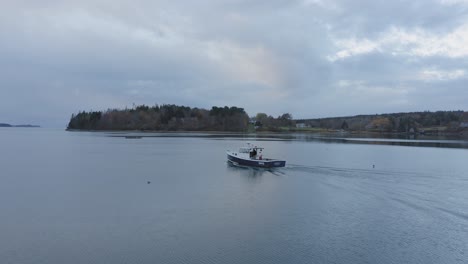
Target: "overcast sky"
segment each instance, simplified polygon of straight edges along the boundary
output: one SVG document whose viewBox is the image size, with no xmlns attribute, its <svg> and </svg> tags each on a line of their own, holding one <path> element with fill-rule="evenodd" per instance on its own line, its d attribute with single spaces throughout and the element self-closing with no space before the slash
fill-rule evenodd
<svg viewBox="0 0 468 264">
<path fill-rule="evenodd" d="M 251 116 L 261 111 L 276 116 L 289 111 L 295 118 L 307 118 L 429 110 L 468 110 L 468 0 L 361 1 L 357 0 L 211 0 L 184 1 L 174 0 L 82 0 L 78 1 L 50 0 L 0 0 L 0 121 L 14 124 L 29 123 L 65 128 L 71 114 L 83 110 L 100 110 L 130 107 L 134 104 L 175 104 L 206 108 L 225 105 L 243 107 Z"/>
</svg>

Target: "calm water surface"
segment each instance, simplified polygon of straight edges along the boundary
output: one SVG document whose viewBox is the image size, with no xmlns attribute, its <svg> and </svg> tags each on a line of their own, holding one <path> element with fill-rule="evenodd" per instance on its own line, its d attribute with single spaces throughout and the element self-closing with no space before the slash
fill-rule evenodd
<svg viewBox="0 0 468 264">
<path fill-rule="evenodd" d="M 467 141 L 415 141 L 331 138 L 326 139 L 297 135 L 277 137 L 265 136 L 254 138 L 247 136 L 196 134 L 102 133 L 75 132 L 41 129 L 1 128 L 0 133 L 0 263 L 250 263 L 468 263 L 468 156 Z M 273 171 L 232 167 L 226 163 L 225 150 L 239 147 L 247 141 L 267 148 L 264 155 L 287 160 L 287 167 Z M 126 139 L 125 135 L 142 135 L 142 139 Z"/>
</svg>

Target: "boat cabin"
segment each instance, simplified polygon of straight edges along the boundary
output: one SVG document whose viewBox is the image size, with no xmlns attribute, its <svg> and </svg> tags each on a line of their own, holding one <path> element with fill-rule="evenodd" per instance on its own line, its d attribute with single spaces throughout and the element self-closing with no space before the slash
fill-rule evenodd
<svg viewBox="0 0 468 264">
<path fill-rule="evenodd" d="M 250 159 L 262 159 L 262 152 L 264 148 L 253 146 L 255 147 L 242 147 L 239 149 L 239 153 L 248 154 Z"/>
</svg>

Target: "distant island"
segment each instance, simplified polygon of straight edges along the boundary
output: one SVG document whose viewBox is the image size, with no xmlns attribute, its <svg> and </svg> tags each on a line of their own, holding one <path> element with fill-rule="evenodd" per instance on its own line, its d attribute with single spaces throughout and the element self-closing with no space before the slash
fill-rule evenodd
<svg viewBox="0 0 468 264">
<path fill-rule="evenodd" d="M 32 128 L 36 128 L 41 126 L 36 125 L 32 125 L 28 124 L 24 125 L 13 125 L 5 123 L 0 123 L 0 127 L 19 127 Z"/>
<path fill-rule="evenodd" d="M 447 134 L 468 135 L 468 112 L 462 111 L 440 111 L 432 112 L 428 111 L 420 112 L 398 113 L 325 118 L 309 119 L 293 119 L 291 114 L 285 113 L 275 118 L 264 113 L 259 113 L 254 117 L 249 117 L 242 107 L 230 106 L 219 107 L 213 106 L 210 110 L 170 104 L 150 106 L 142 105 L 127 109 L 110 109 L 106 111 L 83 111 L 72 115 L 66 130 L 130 130 L 153 131 L 220 131 L 243 132 L 341 132 L 360 133 L 364 132 L 381 133 L 426 134 Z"/>
</svg>

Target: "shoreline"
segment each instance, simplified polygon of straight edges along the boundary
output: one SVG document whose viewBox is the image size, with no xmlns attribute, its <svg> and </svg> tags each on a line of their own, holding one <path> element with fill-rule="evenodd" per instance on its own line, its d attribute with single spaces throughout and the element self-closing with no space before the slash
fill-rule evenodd
<svg viewBox="0 0 468 264">
<path fill-rule="evenodd" d="M 389 132 L 363 131 L 351 131 L 329 130 L 311 131 L 295 130 L 297 129 L 286 131 L 257 131 L 251 132 L 247 131 L 243 132 L 235 131 L 203 131 L 169 130 L 94 130 L 72 129 L 64 129 L 68 132 L 91 132 L 114 133 L 118 134 L 121 133 L 137 133 L 148 134 L 152 133 L 165 134 L 206 134 L 229 135 L 256 135 L 260 136 L 275 135 L 312 135 L 320 137 L 332 137 L 355 138 L 361 137 L 368 138 L 397 139 L 456 139 L 468 139 L 468 133 L 445 132 L 443 133 L 411 133 Z"/>
</svg>

